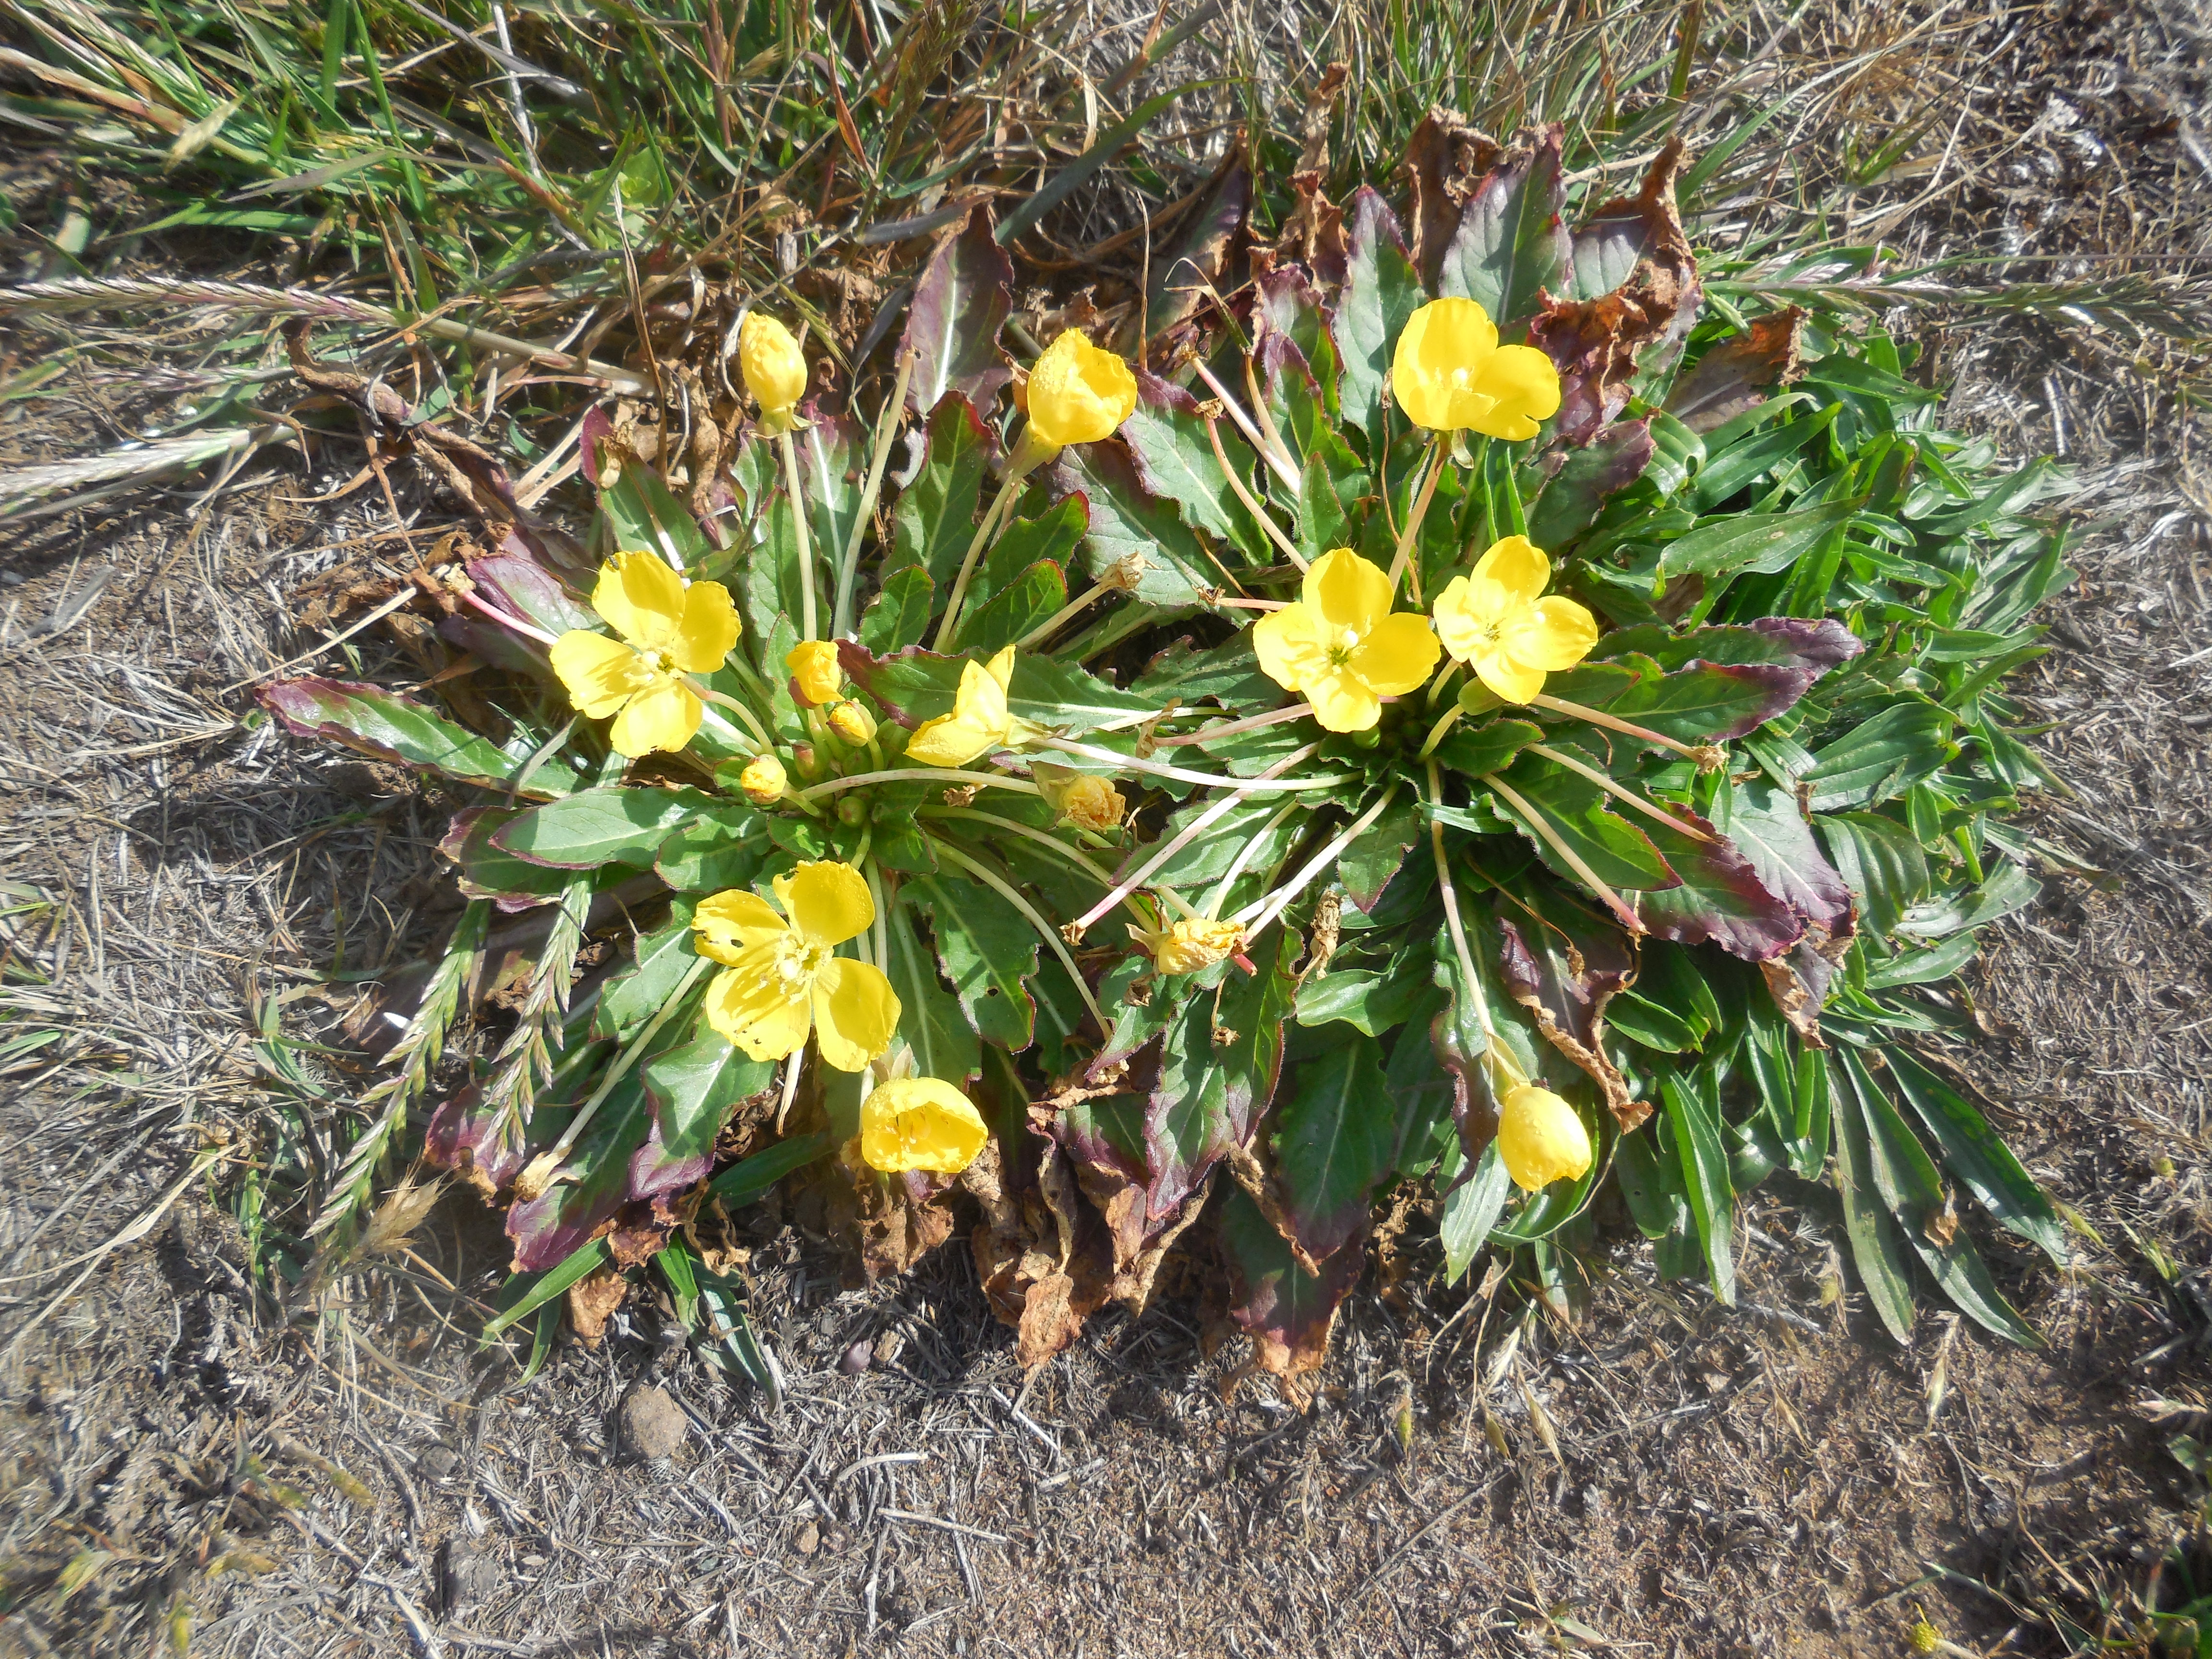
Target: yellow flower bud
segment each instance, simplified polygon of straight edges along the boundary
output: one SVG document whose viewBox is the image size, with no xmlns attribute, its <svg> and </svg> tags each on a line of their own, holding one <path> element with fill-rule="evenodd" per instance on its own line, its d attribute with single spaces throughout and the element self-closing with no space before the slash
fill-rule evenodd
<svg viewBox="0 0 2212 1659">
<path fill-rule="evenodd" d="M 842 740 L 855 746 L 864 746 L 875 737 L 878 724 L 866 709 L 855 702 L 846 700 L 836 703 L 830 709 L 827 719 L 831 730 Z"/>
<path fill-rule="evenodd" d="M 805 641 L 786 654 L 787 671 L 796 683 L 800 697 L 810 705 L 817 706 L 835 702 L 840 697 L 843 679 L 837 647 L 830 641 Z"/>
<path fill-rule="evenodd" d="M 1524 1084 L 1510 1090 L 1502 1103 L 1497 1139 L 1502 1159 L 1510 1177 L 1525 1191 L 1534 1194 L 1558 1180 L 1578 1178 L 1589 1168 L 1594 1154 L 1588 1132 L 1579 1115 L 1562 1097 L 1538 1086 Z"/>
<path fill-rule="evenodd" d="M 862 1158 L 872 1168 L 888 1173 L 921 1171 L 949 1175 L 965 1170 L 988 1140 L 988 1130 L 979 1112 L 965 1096 L 950 1084 L 933 1078 L 910 1077 L 888 1080 L 872 1091 L 861 1108 L 860 1136 Z"/>
<path fill-rule="evenodd" d="M 750 312 L 740 326 L 738 357 L 747 389 L 761 406 L 763 428 L 773 434 L 788 430 L 793 422 L 792 412 L 806 390 L 808 374 L 799 341 L 782 324 L 762 313 Z"/>
<path fill-rule="evenodd" d="M 1211 966 L 1242 949 L 1245 942 L 1243 929 L 1236 923 L 1183 918 L 1160 933 L 1132 928 L 1131 933 L 1153 956 L 1158 970 L 1164 975 L 1194 973 Z"/>
<path fill-rule="evenodd" d="M 787 787 L 787 775 L 782 764 L 774 753 L 763 753 L 748 763 L 740 774 L 739 786 L 742 792 L 754 805 L 763 807 L 773 805 L 783 797 Z"/>
<path fill-rule="evenodd" d="M 1026 392 L 1030 430 L 1041 442 L 1056 448 L 1071 444 L 1098 441 L 1112 434 L 1133 411 L 1138 399 L 1136 382 L 1128 364 L 1117 355 L 1093 346 L 1079 330 L 1064 331 L 1038 359 L 1030 372 Z"/>
</svg>

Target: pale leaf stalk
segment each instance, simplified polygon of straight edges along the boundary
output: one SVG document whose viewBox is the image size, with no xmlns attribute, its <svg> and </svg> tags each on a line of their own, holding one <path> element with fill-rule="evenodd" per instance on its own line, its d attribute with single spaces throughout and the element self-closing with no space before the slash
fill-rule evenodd
<svg viewBox="0 0 2212 1659">
<path fill-rule="evenodd" d="M 1054 853 L 1074 868 L 1109 889 L 1115 884 L 1112 873 L 1079 849 L 1073 848 L 1045 831 L 1000 815 L 971 808 L 924 805 L 917 815 L 984 823 L 1033 842 Z"/>
<path fill-rule="evenodd" d="M 839 568 L 832 614 L 832 635 L 841 637 L 850 632 L 854 623 L 853 597 L 861 544 L 874 515 L 892 446 L 902 424 L 906 398 L 917 354 L 910 350 L 900 357 L 894 387 L 878 420 L 874 453 L 858 515 Z"/>
<path fill-rule="evenodd" d="M 810 544 L 807 507 L 802 487 L 795 444 L 790 432 L 779 434 L 776 440 L 783 464 L 801 575 L 801 639 L 811 641 L 818 638 L 815 578 Z"/>
<path fill-rule="evenodd" d="M 1292 800 L 1284 804 L 1238 851 L 1226 872 L 1206 900 L 1202 914 L 1205 919 L 1210 921 L 1217 919 L 1228 895 L 1249 866 L 1251 860 L 1274 830 L 1293 812 L 1300 809 L 1301 803 Z"/>
<path fill-rule="evenodd" d="M 1465 712 L 1456 702 L 1437 719 L 1431 727 L 1417 757 L 1420 761 L 1426 761 Z"/>
<path fill-rule="evenodd" d="M 1237 720 L 1216 724 L 1196 732 L 1155 738 L 1155 748 L 1205 744 L 1307 716 L 1313 712 L 1310 702 L 1303 702 Z"/>
<path fill-rule="evenodd" d="M 1237 470 L 1229 462 L 1218 434 L 1218 422 L 1208 418 L 1205 422 L 1218 465 L 1234 493 L 1273 543 L 1302 573 L 1309 568 L 1308 563 L 1242 480 Z"/>
<path fill-rule="evenodd" d="M 1193 362 L 1198 374 L 1221 403 L 1246 439 L 1295 496 L 1300 487 L 1297 477 L 1286 470 L 1281 459 L 1271 450 L 1261 434 L 1235 398 L 1206 367 L 1201 359 Z"/>
<path fill-rule="evenodd" d="M 464 588 L 459 591 L 459 599 L 493 621 L 511 630 L 549 647 L 556 643 L 556 636 L 530 623 L 487 602 L 471 588 Z"/>
<path fill-rule="evenodd" d="M 1432 816 L 1430 827 L 1431 849 L 1446 916 L 1449 934 L 1486 1041 L 1486 1055 L 1498 1053 L 1500 1047 L 1468 939 L 1456 889 L 1451 876 L 1444 844 L 1444 825 Z M 1432 804 L 1441 804 L 1443 798 L 1437 765 L 1432 760 L 1425 763 L 1429 797 Z"/>
<path fill-rule="evenodd" d="M 977 861 L 944 842 L 935 844 L 939 856 L 983 883 L 1014 906 L 1057 955 L 1103 1033 L 1110 1033 L 1113 1028 L 1097 1001 L 1065 940 L 1016 889 Z"/>
<path fill-rule="evenodd" d="M 1528 744 L 1528 751 L 1571 769 L 1630 807 L 1698 843 L 1710 842 L 1713 838 L 1692 826 L 1681 823 L 1656 804 L 1635 793 L 1601 770 L 1562 752 L 1540 744 Z"/>
<path fill-rule="evenodd" d="M 976 566 L 984 550 L 995 537 L 1001 518 L 1018 498 L 1022 485 L 1036 462 L 1023 465 L 1027 433 L 1023 444 L 1018 445 L 1000 488 L 965 553 L 932 649 L 940 654 L 948 652 L 956 636 L 960 613 Z"/>
<path fill-rule="evenodd" d="M 585 1102 L 554 1146 L 540 1155 L 516 1178 L 516 1196 L 526 1202 L 537 1197 L 562 1176 L 558 1170 L 616 1085 L 637 1062 L 654 1037 L 677 1009 L 691 987 L 711 963 L 710 958 L 699 955 L 679 983 L 635 1040 L 611 1062 L 592 1095 Z"/>
<path fill-rule="evenodd" d="M 1308 744 L 1279 762 L 1255 779 L 1240 782 L 1228 793 L 1210 805 L 1173 838 L 1154 848 L 1135 870 L 1109 890 L 1106 896 L 1073 925 L 1078 938 L 1113 908 L 1145 884 L 1152 874 L 1187 845 L 1229 813 L 1253 791 L 1253 786 L 1267 784 L 1282 772 L 1310 757 L 1320 747 L 1317 743 Z"/>
<path fill-rule="evenodd" d="M 1112 766 L 1196 785 L 1255 793 L 1283 793 L 1328 788 L 1357 780 L 1360 774 L 1347 772 L 1312 778 L 1284 780 L 1277 776 L 1279 767 L 1250 780 L 1197 772 L 1090 746 L 1065 738 L 1046 737 L 1036 739 L 1037 745 Z M 1300 750 L 1301 757 L 1312 751 Z"/>
<path fill-rule="evenodd" d="M 874 911 L 873 936 L 875 959 L 878 964 L 888 973 L 890 966 L 886 895 L 879 860 L 871 860 L 860 866 L 868 886 Z"/>
<path fill-rule="evenodd" d="M 1254 415 L 1274 453 L 1280 461 L 1282 472 L 1286 472 L 1294 494 L 1303 494 L 1303 474 L 1294 453 L 1277 427 L 1258 383 L 1254 360 L 1248 355 L 1242 357 L 1243 373 Z"/>
<path fill-rule="evenodd" d="M 386 1060 L 398 1068 L 362 1097 L 364 1109 L 383 1104 L 376 1121 L 357 1137 L 331 1186 L 330 1195 L 308 1231 L 309 1237 L 320 1234 L 367 1206 L 372 1195 L 374 1179 L 413 1102 L 420 1096 L 441 1056 L 444 1042 L 458 1009 L 461 988 L 471 975 L 483 948 L 489 902 L 480 898 L 468 903 L 413 1016 Z"/>
<path fill-rule="evenodd" d="M 1256 934 L 1273 921 L 1305 888 L 1334 866 L 1354 841 L 1371 826 L 1394 799 L 1399 787 L 1394 782 L 1361 816 L 1311 859 L 1286 885 L 1246 907 L 1234 920 L 1247 922 L 1249 931 Z"/>
<path fill-rule="evenodd" d="M 1541 693 L 1530 700 L 1531 706 L 1542 708 L 1590 724 L 1653 743 L 1695 763 L 1701 770 L 1711 770 L 1717 761 L 1718 751 L 1711 745 L 1693 746 L 1589 707 Z"/>
<path fill-rule="evenodd" d="M 1432 441 L 1422 482 L 1403 526 L 1388 575 L 1392 592 L 1395 596 L 1399 581 L 1407 569 L 1418 533 L 1434 495 L 1443 461 L 1442 439 Z M 1416 603 L 1421 602 L 1419 573 L 1415 571 L 1410 589 Z"/>
<path fill-rule="evenodd" d="M 1033 781 L 1002 775 L 955 769 L 912 767 L 865 773 L 828 780 L 793 793 L 793 797 L 811 800 L 852 787 L 890 781 L 934 784 L 941 782 L 951 786 L 977 785 L 1035 795 L 1042 792 Z"/>
<path fill-rule="evenodd" d="M 1102 595 L 1111 591 L 1124 591 L 1118 580 L 1103 580 L 1096 582 L 1046 620 L 1015 642 L 1018 650 L 1027 651 L 1034 649 Z"/>
<path fill-rule="evenodd" d="M 1519 812 L 1546 843 L 1613 913 L 1631 933 L 1639 935 L 1648 932 L 1632 908 L 1622 900 L 1558 834 L 1542 816 L 1494 773 L 1483 775 L 1481 781 Z"/>
<path fill-rule="evenodd" d="M 748 748 L 757 753 L 773 746 L 773 739 L 750 708 L 740 700 L 710 688 L 700 678 L 686 675 L 682 683 L 704 702 L 735 712 L 743 720 L 751 734 L 749 739 L 742 733 L 737 734 Z"/>
</svg>

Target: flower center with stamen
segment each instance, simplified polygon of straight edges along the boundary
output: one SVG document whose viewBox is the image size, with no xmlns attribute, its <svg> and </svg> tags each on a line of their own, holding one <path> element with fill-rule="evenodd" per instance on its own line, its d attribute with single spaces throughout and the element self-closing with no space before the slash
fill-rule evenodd
<svg viewBox="0 0 2212 1659">
<path fill-rule="evenodd" d="M 670 654 L 666 651 L 657 649 L 643 649 L 637 653 L 640 665 L 647 673 L 656 676 L 672 674 L 673 667 Z"/>
<path fill-rule="evenodd" d="M 1358 630 L 1347 626 L 1340 630 L 1336 643 L 1328 650 L 1328 659 L 1332 665 L 1342 665 L 1360 643 L 1361 635 Z"/>
<path fill-rule="evenodd" d="M 783 939 L 776 945 L 775 973 L 779 983 L 787 995 L 800 995 L 819 975 L 831 953 L 828 947 L 808 942 L 795 933 Z"/>
</svg>

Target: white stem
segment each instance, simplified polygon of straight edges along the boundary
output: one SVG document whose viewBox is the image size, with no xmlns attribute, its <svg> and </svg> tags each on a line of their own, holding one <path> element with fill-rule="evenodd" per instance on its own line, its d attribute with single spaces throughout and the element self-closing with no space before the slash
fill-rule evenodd
<svg viewBox="0 0 2212 1659">
<path fill-rule="evenodd" d="M 668 998 L 635 1041 L 611 1063 L 598 1087 L 551 1148 L 538 1157 L 517 1181 L 518 1193 L 533 1172 L 538 1172 L 538 1193 L 550 1183 L 549 1175 L 565 1159 L 607 1097 L 639 1058 L 681 1002 L 688 990 L 710 963 L 709 957 L 697 957 L 674 992 Z M 524 1195 L 535 1198 L 537 1191 Z"/>
<path fill-rule="evenodd" d="M 1217 918 L 1228 895 L 1267 836 L 1293 811 L 1300 809 L 1302 804 L 1294 800 L 1286 803 L 1240 848 L 1228 870 L 1208 898 L 1204 908 L 1204 915 L 1208 921 Z"/>
<path fill-rule="evenodd" d="M 1539 744 L 1528 744 L 1528 751 L 1573 770 L 1635 810 L 1672 830 L 1698 842 L 1710 842 L 1713 838 L 1692 826 L 1680 822 L 1653 802 L 1638 796 L 1606 774 L 1568 755 Z"/>
<path fill-rule="evenodd" d="M 1217 422 L 1208 420 L 1206 425 L 1218 467 L 1235 494 L 1275 544 L 1302 573 L 1309 568 L 1308 563 L 1250 492 L 1228 459 L 1219 437 Z"/>
<path fill-rule="evenodd" d="M 795 793 L 800 799 L 811 799 L 854 787 L 889 781 L 933 784 L 942 782 L 956 785 L 969 784 L 998 787 L 1030 794 L 1042 794 L 1041 789 L 1033 782 L 1001 775 L 957 769 L 916 767 L 871 772 L 830 780 Z"/>
<path fill-rule="evenodd" d="M 1306 886 L 1334 864 L 1346 848 L 1375 822 L 1394 798 L 1398 786 L 1394 783 L 1370 807 L 1304 866 L 1289 884 L 1246 907 L 1234 920 L 1243 921 L 1249 916 L 1248 931 L 1255 935 L 1278 917 Z"/>
<path fill-rule="evenodd" d="M 1201 361 L 1193 363 L 1197 373 L 1224 406 L 1242 433 L 1285 485 L 1296 495 L 1299 489 L 1298 479 L 1285 469 L 1280 459 L 1273 453 L 1250 418 Z"/>
<path fill-rule="evenodd" d="M 801 639 L 811 641 L 818 638 L 815 584 L 807 523 L 807 510 L 793 435 L 787 431 L 777 437 L 785 469 L 801 576 Z"/>
<path fill-rule="evenodd" d="M 992 536 L 1000 517 L 1017 495 L 1024 474 L 1009 470 L 964 556 L 932 648 L 941 654 L 948 651 L 956 635 L 958 617 L 978 560 Z"/>
<path fill-rule="evenodd" d="M 1559 836 L 1544 817 L 1493 773 L 1483 776 L 1481 781 L 1521 815 L 1547 845 L 1611 908 L 1632 934 L 1641 935 L 1648 931 L 1633 911 Z"/>
<path fill-rule="evenodd" d="M 1291 793 L 1331 787 L 1357 780 L 1360 774 L 1347 772 L 1307 779 L 1279 781 L 1273 777 L 1279 767 L 1251 780 L 1200 773 L 1084 744 L 1068 739 L 1047 737 L 1036 740 L 1041 746 L 1109 765 L 1196 785 L 1253 793 Z M 1301 756 L 1312 752 L 1310 749 L 1300 751 Z"/>
<path fill-rule="evenodd" d="M 1248 394 L 1251 398 L 1253 413 L 1282 465 L 1279 471 L 1286 471 L 1295 493 L 1302 493 L 1303 474 L 1291 451 L 1275 424 L 1258 383 L 1253 360 L 1249 356 L 1243 358 L 1242 363 Z"/>
<path fill-rule="evenodd" d="M 917 354 L 910 351 L 901 356 L 893 391 L 879 417 L 875 451 L 860 507 L 840 568 L 833 611 L 833 632 L 842 636 L 854 627 L 853 592 L 861 543 L 873 516 L 891 447 L 902 424 L 905 400 Z"/>
</svg>

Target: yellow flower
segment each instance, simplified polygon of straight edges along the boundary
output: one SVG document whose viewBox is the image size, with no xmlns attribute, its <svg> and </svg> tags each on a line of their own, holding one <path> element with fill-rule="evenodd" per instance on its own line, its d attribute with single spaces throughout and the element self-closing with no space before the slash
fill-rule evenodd
<svg viewBox="0 0 2212 1659">
<path fill-rule="evenodd" d="M 964 665 L 953 713 L 922 723 L 907 743 L 906 755 L 921 764 L 959 769 L 994 749 L 1015 745 L 1026 738 L 1035 728 L 1011 715 L 1006 696 L 1015 658 L 1015 647 L 1008 645 L 984 665 L 970 660 Z"/>
<path fill-rule="evenodd" d="M 965 1170 L 986 1144 L 989 1133 L 978 1110 L 959 1090 L 937 1079 L 917 1077 L 890 1079 L 872 1091 L 862 1106 L 860 1118 L 861 1155 L 869 1166 L 887 1173 L 923 1171 L 949 1175 Z"/>
<path fill-rule="evenodd" d="M 1519 441 L 1536 435 L 1539 423 L 1558 411 L 1561 399 L 1558 368 L 1543 351 L 1524 345 L 1498 346 L 1495 325 L 1480 304 L 1466 298 L 1445 298 L 1422 306 L 1410 316 L 1395 348 L 1392 381 L 1394 397 L 1412 422 L 1433 431 L 1472 430 L 1499 440 Z"/>
<path fill-rule="evenodd" d="M 616 751 L 629 756 L 684 749 L 700 726 L 703 705 L 681 677 L 714 672 L 737 643 L 740 626 L 728 592 L 720 582 L 702 581 L 690 584 L 653 552 L 628 551 L 605 564 L 592 594 L 592 607 L 620 638 L 586 630 L 568 630 L 551 647 L 550 663 L 580 713 L 591 719 L 616 714 L 609 739 Z"/>
<path fill-rule="evenodd" d="M 1133 411 L 1138 398 L 1136 382 L 1128 364 L 1117 355 L 1093 346 L 1080 331 L 1065 330 L 1037 359 L 1028 378 L 1026 397 L 1030 428 L 1040 441 L 1053 447 L 1100 441 L 1112 434 Z"/>
<path fill-rule="evenodd" d="M 786 655 L 787 672 L 796 683 L 800 696 L 809 705 L 817 706 L 836 701 L 844 681 L 837 647 L 834 642 L 811 641 L 800 643 Z"/>
<path fill-rule="evenodd" d="M 772 753 L 763 753 L 746 764 L 740 775 L 739 789 L 754 805 L 763 807 L 772 806 L 782 799 L 787 787 L 787 775 L 779 758 Z"/>
<path fill-rule="evenodd" d="M 1118 826 L 1127 809 L 1126 800 L 1110 780 L 1040 761 L 1032 764 L 1031 775 L 1044 799 L 1064 822 L 1085 830 L 1103 832 Z"/>
<path fill-rule="evenodd" d="M 1501 1158 L 1510 1176 L 1522 1190 L 1534 1194 L 1556 1180 L 1578 1178 L 1589 1169 L 1594 1155 L 1586 1127 L 1574 1109 L 1559 1095 L 1533 1085 L 1524 1084 L 1509 1090 L 1502 1104 L 1497 1138 Z"/>
<path fill-rule="evenodd" d="M 1315 562 L 1304 576 L 1301 599 L 1263 617 L 1253 628 L 1253 643 L 1263 672 L 1288 690 L 1306 695 L 1322 726 L 1341 733 L 1369 730 L 1377 725 L 1382 696 L 1407 694 L 1425 683 L 1440 652 L 1428 618 L 1417 613 L 1392 613 L 1391 582 L 1383 569 L 1348 549 L 1336 549 Z"/>
<path fill-rule="evenodd" d="M 1244 930 L 1236 923 L 1192 918 L 1176 921 L 1165 930 L 1154 932 L 1132 927 L 1129 932 L 1153 956 L 1157 969 L 1164 975 L 1198 972 L 1242 950 L 1245 942 Z"/>
<path fill-rule="evenodd" d="M 1526 703 L 1540 693 L 1547 673 L 1577 666 L 1596 643 L 1599 630 L 1591 612 L 1577 602 L 1560 596 L 1540 597 L 1551 574 L 1547 556 L 1524 537 L 1510 536 L 1496 542 L 1476 563 L 1471 574 L 1455 577 L 1437 598 L 1434 609 L 1436 624 L 1445 648 L 1455 659 L 1469 665 L 1486 687 L 1507 702 Z"/>
<path fill-rule="evenodd" d="M 897 1027 L 901 1005 L 884 973 L 871 964 L 834 956 L 835 946 L 858 936 L 874 923 L 876 908 L 863 877 L 848 864 L 821 861 L 805 863 L 770 883 L 783 915 L 750 890 L 726 890 L 701 902 L 692 918 L 697 951 L 726 968 L 709 986 L 703 1006 L 712 1028 L 755 1060 L 781 1060 L 802 1047 L 814 1027 L 823 1060 L 842 1071 L 857 1072 L 886 1050 Z"/>
<path fill-rule="evenodd" d="M 830 709 L 827 718 L 831 730 L 842 740 L 857 747 L 865 745 L 874 738 L 877 730 L 877 723 L 866 709 L 855 702 L 848 700 L 837 702 Z"/>
<path fill-rule="evenodd" d="M 805 392 L 808 374 L 799 341 L 782 324 L 760 312 L 748 312 L 740 327 L 738 355 L 746 388 L 761 405 L 763 429 L 772 434 L 789 430 L 793 423 L 793 409 Z"/>
</svg>

